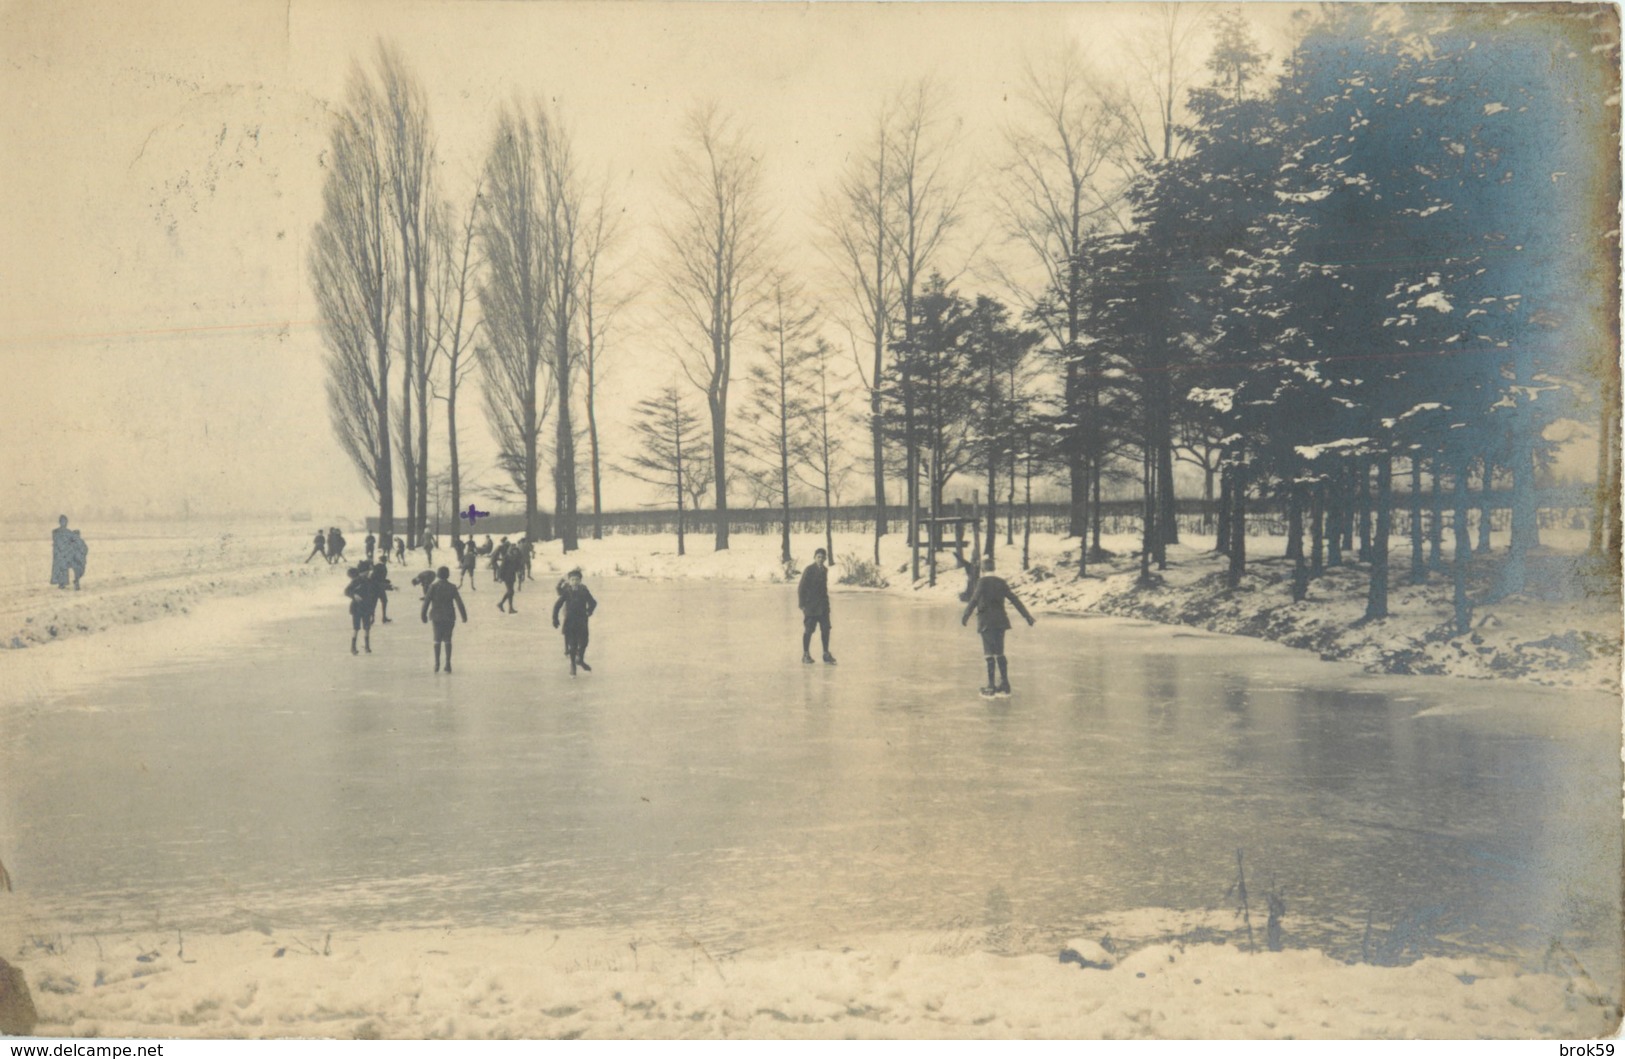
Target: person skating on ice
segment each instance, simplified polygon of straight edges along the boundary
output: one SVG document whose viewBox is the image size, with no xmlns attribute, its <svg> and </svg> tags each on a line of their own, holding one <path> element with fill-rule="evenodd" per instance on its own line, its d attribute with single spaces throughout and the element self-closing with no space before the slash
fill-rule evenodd
<svg viewBox="0 0 1625 1059">
<path fill-rule="evenodd" d="M 475 545 L 471 540 L 465 546 L 462 551 L 459 566 L 459 574 L 458 587 L 462 586 L 464 578 L 467 578 L 471 592 L 477 590 L 477 580 L 476 571 L 477 557 Z"/>
<path fill-rule="evenodd" d="M 1004 634 L 1012 625 L 1003 606 L 1007 599 L 1031 626 L 1036 622 L 1004 580 L 994 574 L 995 564 L 991 555 L 982 559 L 982 574 L 962 617 L 962 625 L 966 624 L 973 612 L 977 615 L 979 632 L 982 638 L 988 683 L 980 692 L 984 695 L 1010 695 L 1007 660 L 1004 652 Z"/>
<path fill-rule="evenodd" d="M 404 564 L 406 559 L 405 540 L 404 536 L 396 536 L 394 539 L 394 549 L 397 564 Z"/>
<path fill-rule="evenodd" d="M 318 555 L 322 555 L 325 561 L 326 553 L 326 537 L 324 533 L 318 530 L 315 534 L 314 539 L 314 546 L 312 551 L 307 557 L 305 561 L 306 565 L 313 558 Z"/>
<path fill-rule="evenodd" d="M 365 552 L 365 557 L 367 561 L 374 561 L 377 540 L 376 536 L 370 531 L 364 540 Z"/>
<path fill-rule="evenodd" d="M 827 552 L 821 548 L 814 552 L 814 561 L 804 570 L 798 586 L 798 602 L 804 617 L 803 639 L 803 663 L 812 664 L 814 660 L 809 652 L 813 630 L 820 630 L 823 662 L 834 665 L 837 661 L 830 651 L 830 604 L 827 585 Z"/>
<path fill-rule="evenodd" d="M 387 615 L 387 593 L 394 590 L 395 586 L 388 580 L 388 566 L 381 561 L 371 566 L 370 575 L 374 583 L 374 589 L 381 612 L 381 623 L 391 623 Z"/>
<path fill-rule="evenodd" d="M 505 592 L 498 605 L 499 610 L 506 609 L 509 614 L 517 613 L 513 601 L 518 573 L 522 561 L 517 549 L 505 545 L 493 554 L 498 578 L 505 587 Z"/>
<path fill-rule="evenodd" d="M 422 605 L 422 620 L 426 623 L 433 621 L 435 672 L 441 672 L 441 648 L 444 643 L 444 669 L 447 674 L 452 673 L 452 636 L 458 615 L 466 624 L 467 613 L 458 588 L 449 581 L 449 568 L 442 566 L 437 570 L 437 579 L 427 588 Z"/>
<path fill-rule="evenodd" d="M 589 673 L 593 670 L 584 657 L 589 642 L 589 620 L 596 609 L 596 600 L 583 583 L 582 571 L 578 568 L 570 571 L 553 609 L 552 621 L 554 628 L 561 628 L 560 613 L 564 612 L 562 626 L 566 648 L 571 664 L 571 675 L 575 677 L 578 666 Z"/>
<path fill-rule="evenodd" d="M 370 653 L 370 635 L 377 599 L 377 588 L 368 568 L 364 565 L 349 569 L 350 582 L 343 593 L 350 599 L 350 611 L 352 618 L 352 636 L 351 649 L 353 655 L 360 653 L 357 649 L 357 635 L 363 635 L 366 653 Z"/>
</svg>

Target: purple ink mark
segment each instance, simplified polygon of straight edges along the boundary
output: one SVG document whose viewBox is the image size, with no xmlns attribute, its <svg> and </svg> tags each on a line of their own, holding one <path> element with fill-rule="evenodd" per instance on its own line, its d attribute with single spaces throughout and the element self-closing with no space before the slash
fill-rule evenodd
<svg viewBox="0 0 1625 1059">
<path fill-rule="evenodd" d="M 478 518 L 485 517 L 489 517 L 490 512 L 480 511 L 471 503 L 467 511 L 460 513 L 459 517 L 467 519 L 472 528 Z"/>
</svg>

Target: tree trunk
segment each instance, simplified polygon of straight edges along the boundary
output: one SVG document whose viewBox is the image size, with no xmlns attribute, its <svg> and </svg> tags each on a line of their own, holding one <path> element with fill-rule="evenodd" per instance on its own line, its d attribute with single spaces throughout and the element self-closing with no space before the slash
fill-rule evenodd
<svg viewBox="0 0 1625 1059">
<path fill-rule="evenodd" d="M 1511 516 L 1509 558 L 1503 569 L 1502 593 L 1522 592 L 1528 585 L 1527 556 L 1530 550 L 1540 545 L 1535 493 L 1534 443 L 1530 431 L 1521 421 L 1528 413 L 1520 411 L 1520 421 L 1513 430 Z"/>
<path fill-rule="evenodd" d="M 1311 491 L 1311 522 L 1310 533 L 1312 544 L 1311 563 L 1310 574 L 1318 578 L 1324 571 L 1323 547 L 1324 543 L 1326 481 L 1322 479 L 1314 484 Z"/>
<path fill-rule="evenodd" d="M 1358 493 L 1357 501 L 1359 517 L 1359 542 L 1358 559 L 1362 562 L 1369 562 L 1372 558 L 1372 516 L 1370 486 L 1370 470 L 1369 461 L 1363 457 L 1356 460 Z"/>
<path fill-rule="evenodd" d="M 1297 482 L 1293 481 L 1287 485 L 1288 529 L 1285 558 L 1300 564 L 1304 558 L 1303 533 L 1304 524 L 1302 492 Z"/>
<path fill-rule="evenodd" d="M 1147 445 L 1142 452 L 1142 533 L 1138 583 L 1145 586 L 1150 583 L 1150 564 L 1159 532 L 1157 526 L 1157 515 L 1158 501 L 1154 453 Z M 1151 402 L 1147 402 L 1148 410 Z"/>
<path fill-rule="evenodd" d="M 1218 501 L 1214 552 L 1228 556 L 1231 544 L 1230 538 L 1232 479 L 1231 469 L 1227 464 L 1219 467 L 1220 489 Z"/>
<path fill-rule="evenodd" d="M 905 459 L 908 479 L 906 486 L 908 503 L 911 582 L 917 584 L 920 578 L 919 536 L 920 526 L 920 511 L 918 482 L 919 468 L 919 459 L 917 447 L 911 442 Z"/>
<path fill-rule="evenodd" d="M 1468 461 L 1464 459 L 1456 469 L 1454 484 L 1454 519 L 1453 594 L 1455 629 L 1458 635 L 1466 635 L 1470 632 L 1472 614 L 1467 591 L 1469 564 L 1472 552 L 1468 521 Z"/>
<path fill-rule="evenodd" d="M 729 546 L 729 528 L 726 486 L 727 473 L 726 460 L 726 407 L 719 398 L 710 398 L 712 417 L 712 439 L 715 509 L 715 551 L 727 550 Z"/>
<path fill-rule="evenodd" d="M 781 501 L 781 563 L 787 567 L 792 562 L 791 545 L 791 517 L 788 445 L 788 426 L 786 405 L 783 387 L 782 364 L 781 358 L 781 386 L 779 398 L 779 442 Z"/>
<path fill-rule="evenodd" d="M 1029 569 L 1031 529 L 1031 507 L 1032 457 L 1029 445 L 1026 462 L 1025 475 L 1025 503 L 1022 558 L 1022 567 L 1024 571 Z"/>
<path fill-rule="evenodd" d="M 1421 459 L 1413 450 L 1410 460 L 1411 479 L 1410 528 L 1411 555 L 1409 580 L 1412 585 L 1426 584 L 1427 570 L 1424 552 L 1423 502 Z"/>
<path fill-rule="evenodd" d="M 1237 464 L 1232 468 L 1231 527 L 1231 539 L 1227 582 L 1230 588 L 1238 587 L 1245 572 L 1246 554 L 1246 478 L 1244 466 Z"/>
<path fill-rule="evenodd" d="M 596 412 L 596 388 L 595 371 L 589 370 L 587 377 L 587 405 L 588 431 L 590 454 L 590 471 L 594 513 L 593 540 L 603 540 L 603 522 L 601 457 Z"/>
<path fill-rule="evenodd" d="M 459 454 L 457 436 L 456 416 L 458 381 L 456 376 L 457 366 L 453 363 L 449 377 L 447 409 L 448 459 L 452 512 L 452 534 L 454 542 L 460 540 L 461 487 Z"/>
<path fill-rule="evenodd" d="M 1442 476 L 1440 472 L 1439 462 L 1436 458 L 1431 464 L 1431 514 L 1429 526 L 1429 557 L 1428 564 L 1430 572 L 1443 570 L 1442 548 L 1443 526 L 1443 509 Z"/>
<path fill-rule="evenodd" d="M 1159 413 L 1156 475 L 1158 482 L 1159 546 L 1158 554 L 1159 562 L 1166 563 L 1166 544 L 1178 544 L 1177 505 L 1173 467 L 1173 448 L 1171 434 L 1171 396 L 1169 380 L 1165 377 L 1159 383 Z"/>
<path fill-rule="evenodd" d="M 1346 469 L 1339 466 L 1321 486 L 1322 505 L 1325 509 L 1325 542 L 1327 550 L 1327 565 L 1334 568 L 1343 564 L 1343 528 L 1345 520 L 1346 497 L 1345 493 Z"/>
<path fill-rule="evenodd" d="M 1288 554 L 1293 561 L 1292 600 L 1299 603 L 1306 597 L 1309 574 L 1302 537 L 1304 530 L 1304 521 L 1302 513 L 1304 487 L 1294 481 L 1290 487 L 1290 504 Z"/>
<path fill-rule="evenodd" d="M 1370 582 L 1365 620 L 1382 619 L 1388 617 L 1388 589 L 1391 492 L 1392 474 L 1392 457 L 1385 453 L 1376 460 L 1378 477 L 1375 519 L 1372 529 Z"/>
<path fill-rule="evenodd" d="M 1479 510 L 1480 514 L 1478 529 L 1476 550 L 1480 553 L 1487 553 L 1491 551 L 1492 514 L 1492 494 L 1494 474 L 1494 465 L 1487 456 L 1482 460 L 1480 500 Z"/>
</svg>

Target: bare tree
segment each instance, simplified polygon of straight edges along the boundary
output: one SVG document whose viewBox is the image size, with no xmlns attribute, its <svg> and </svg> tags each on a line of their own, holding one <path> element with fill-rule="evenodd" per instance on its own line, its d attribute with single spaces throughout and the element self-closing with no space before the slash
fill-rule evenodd
<svg viewBox="0 0 1625 1059">
<path fill-rule="evenodd" d="M 448 485 L 453 516 L 452 531 L 454 540 L 460 539 L 460 525 L 455 514 L 461 511 L 462 481 L 457 422 L 458 395 L 466 376 L 475 366 L 475 359 L 469 355 L 480 328 L 480 320 L 468 320 L 469 298 L 476 280 L 474 249 L 483 186 L 477 181 L 467 213 L 458 228 L 453 227 L 448 207 L 442 207 L 432 230 L 438 261 L 432 295 L 436 313 L 432 347 L 445 358 L 448 450 Z"/>
<path fill-rule="evenodd" d="M 1148 5 L 1142 12 L 1143 25 L 1122 42 L 1121 56 L 1133 73 L 1121 79 L 1119 90 L 1112 95 L 1111 105 L 1125 133 L 1123 149 L 1136 158 L 1166 160 L 1176 157 L 1182 146 L 1178 132 L 1183 100 L 1197 66 L 1190 57 L 1208 21 L 1204 11 L 1186 3 L 1165 2 Z"/>
<path fill-rule="evenodd" d="M 728 404 L 733 365 L 733 347 L 738 327 L 753 316 L 761 303 L 766 264 L 767 226 L 761 201 L 760 164 L 741 132 L 713 103 L 697 107 L 686 120 L 685 141 L 666 180 L 674 208 L 661 228 L 665 248 L 664 286 L 673 306 L 679 338 L 678 360 L 683 374 L 706 396 L 711 426 L 711 461 L 716 503 L 715 548 L 728 548 Z"/>
<path fill-rule="evenodd" d="M 535 115 L 544 185 L 545 233 L 547 258 L 547 306 L 550 329 L 550 369 L 556 400 L 557 416 L 553 447 L 553 467 L 555 490 L 555 529 L 566 553 L 578 548 L 576 505 L 575 433 L 573 423 L 572 388 L 582 276 L 580 255 L 584 204 L 584 195 L 576 172 L 572 142 L 560 121 L 539 105 Z"/>
<path fill-rule="evenodd" d="M 433 311 L 428 302 L 429 274 L 436 263 L 429 233 L 437 207 L 434 188 L 435 148 L 425 92 L 397 49 L 381 40 L 376 51 L 383 122 L 384 164 L 390 211 L 398 244 L 396 282 L 401 292 L 397 304 L 401 324 L 397 332 L 403 375 L 398 434 L 407 499 L 407 546 L 416 546 L 427 520 L 428 442 L 428 407 L 434 351 L 429 339 Z"/>
<path fill-rule="evenodd" d="M 872 139 L 852 157 L 834 190 L 824 196 L 819 212 L 827 239 L 825 253 L 839 276 L 843 302 L 855 318 L 855 329 L 861 336 L 865 355 L 871 357 L 867 371 L 853 344 L 860 377 L 869 395 L 869 424 L 874 497 L 876 507 L 874 557 L 880 562 L 880 539 L 887 534 L 885 437 L 883 423 L 883 394 L 887 349 L 899 313 L 891 239 L 892 211 L 896 194 L 893 160 L 896 118 L 893 105 L 887 103 L 875 117 Z"/>
<path fill-rule="evenodd" d="M 807 366 L 813 387 L 807 412 L 807 436 L 802 448 L 804 458 L 796 473 L 799 481 L 820 493 L 825 519 L 826 550 L 832 561 L 835 555 L 832 526 L 835 498 L 849 469 L 840 426 L 847 414 L 841 398 L 845 391 L 844 381 L 835 366 L 833 349 L 825 339 L 818 338 L 809 353 Z"/>
<path fill-rule="evenodd" d="M 603 520 L 601 452 L 597 412 L 598 389 L 604 374 L 603 355 L 609 330 L 616 315 L 629 299 L 612 290 L 608 281 L 612 272 L 608 259 L 618 243 L 622 213 L 613 208 L 606 191 L 599 195 L 596 207 L 584 226 L 581 271 L 579 362 L 583 374 L 587 437 L 590 455 L 590 479 L 594 517 L 593 540 L 603 538 Z"/>
<path fill-rule="evenodd" d="M 804 306 L 800 290 L 781 275 L 775 277 L 759 327 L 764 340 L 762 357 L 748 372 L 752 387 L 744 418 L 750 423 L 753 444 L 748 447 L 766 474 L 761 476 L 771 487 L 763 492 L 779 501 L 781 509 L 781 563 L 791 563 L 791 476 L 804 465 L 809 419 L 812 414 L 810 360 L 817 350 L 811 343 L 816 312 Z"/>
<path fill-rule="evenodd" d="M 1099 435 L 1102 371 L 1084 333 L 1086 282 L 1082 267 L 1088 238 L 1103 224 L 1110 222 L 1120 197 L 1121 173 L 1112 163 L 1119 157 L 1124 127 L 1090 79 L 1076 45 L 1068 45 L 1045 66 L 1028 66 L 1022 93 L 1028 120 L 1005 131 L 1009 160 L 1002 174 L 1009 236 L 1043 275 L 1038 295 L 1027 297 L 1029 311 L 1047 331 L 1063 377 L 1064 440 L 1071 498 L 1071 532 L 1082 538 L 1080 577 L 1090 554 L 1099 554 L 1100 483 L 1104 464 Z M 1089 543 L 1091 493 L 1094 499 L 1093 552 Z M 1028 284 L 1011 283 L 1012 291 L 1032 290 Z"/>
<path fill-rule="evenodd" d="M 380 101 L 360 66 L 353 68 L 344 104 L 335 114 L 324 159 L 323 212 L 315 227 L 308 269 L 319 310 L 321 334 L 329 349 L 327 393 L 335 432 L 379 506 L 380 535 L 387 550 L 393 533 L 393 477 L 389 416 L 393 261 L 386 200 Z"/>
<path fill-rule="evenodd" d="M 545 142 L 544 131 L 515 107 L 504 106 L 499 114 L 496 135 L 486 161 L 479 235 L 485 271 L 479 294 L 487 341 L 476 345 L 486 406 L 500 448 L 499 461 L 524 498 L 527 537 L 541 537 L 538 515 L 538 475 L 541 434 L 554 396 L 542 371 L 553 332 L 548 300 L 552 288 L 545 197 L 546 178 L 540 156 Z"/>
<path fill-rule="evenodd" d="M 950 127 L 940 115 L 943 107 L 939 88 L 929 80 L 921 80 L 901 93 L 897 106 L 897 130 L 892 142 L 891 160 L 893 201 L 890 211 L 891 268 L 901 324 L 901 341 L 911 348 L 915 342 L 916 296 L 928 272 L 941 270 L 937 260 L 946 240 L 961 221 L 966 186 L 956 179 L 948 164 L 954 151 L 957 126 Z M 920 455 L 917 439 L 921 436 L 914 423 L 913 388 L 905 383 L 901 388 L 903 399 L 906 485 L 913 580 L 919 579 Z"/>
</svg>

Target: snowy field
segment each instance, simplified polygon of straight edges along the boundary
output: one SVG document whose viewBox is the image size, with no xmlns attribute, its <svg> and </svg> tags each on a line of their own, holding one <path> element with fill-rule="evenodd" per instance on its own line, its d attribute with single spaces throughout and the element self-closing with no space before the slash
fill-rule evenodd
<svg viewBox="0 0 1625 1059">
<path fill-rule="evenodd" d="M 18 892 L 0 894 L 0 950 L 29 977 L 43 1035 L 220 1038 L 1276 1038 L 1574 1038 L 1612 1033 L 1617 1025 L 1620 983 L 1566 946 L 1367 962 L 1345 950 L 1249 951 L 1239 915 L 1217 891 L 1208 909 L 1141 907 L 1125 899 L 1070 924 L 1064 935 L 1002 922 L 922 930 L 843 929 L 837 921 L 815 939 L 771 938 L 740 946 L 666 924 L 582 925 L 384 922 L 358 929 L 279 916 L 179 929 L 134 899 L 123 925 L 79 922 L 30 886 L 29 871 L 12 862 Z M 342 571 L 304 563 L 309 531 L 244 527 L 188 536 L 85 531 L 92 548 L 85 590 L 67 598 L 44 585 L 49 543 L 15 542 L 8 638 L 29 648 L 6 653 L 0 724 L 63 708 L 94 714 L 109 693 L 266 646 L 266 630 L 342 613 Z M 618 579 L 785 583 L 775 536 L 736 535 L 729 554 L 714 554 L 703 536 L 679 559 L 671 538 L 613 537 L 565 558 L 549 544 L 538 554 L 539 582 L 579 564 L 595 588 Z M 1519 644 L 1566 632 L 1613 638 L 1616 653 L 1583 666 L 1475 672 L 1617 692 L 1617 602 L 1565 598 L 1517 600 L 1479 614 Z M 1067 541 L 1035 538 L 1033 578 L 1003 570 L 1039 616 L 1122 607 L 1130 570 L 1082 581 L 1067 577 Z M 1396 591 L 1389 627 L 1365 633 L 1376 654 L 1339 656 L 1374 670 L 1443 621 L 1435 599 Z M 905 554 L 894 536 L 880 564 L 893 594 L 922 597 L 954 612 L 965 575 L 944 564 L 938 587 L 912 592 L 899 570 Z M 856 669 L 867 647 L 849 622 L 859 588 L 835 588 L 836 653 Z M 1199 582 L 1218 568 L 1195 541 L 1175 550 L 1164 593 Z M 1524 707 L 1515 696 L 1460 696 L 1465 709 L 1541 712 L 1540 724 L 1552 724 L 1553 693 L 1542 691 Z M 412 643 L 392 665 L 427 665 L 408 591 L 398 599 Z M 470 630 L 498 621 L 483 570 Z M 1450 679 L 1393 678 L 1396 688 L 1473 687 Z M 871 555 L 867 537 L 837 537 L 838 557 Z M 542 621 L 534 586 L 511 626 Z M 0 855 L 21 824 L 12 805 L 0 821 Z M 1263 884 L 1251 912 L 1264 950 Z M 794 550 L 804 560 L 822 540 L 798 534 Z M 1020 664 L 1024 629 L 1012 633 L 1012 657 Z M 952 673 L 977 666 L 944 654 Z M 607 635 L 602 651 L 633 652 Z M 1123 538 L 1105 546 L 1126 555 L 1133 543 Z M 404 586 L 421 561 L 393 579 Z"/>
</svg>

